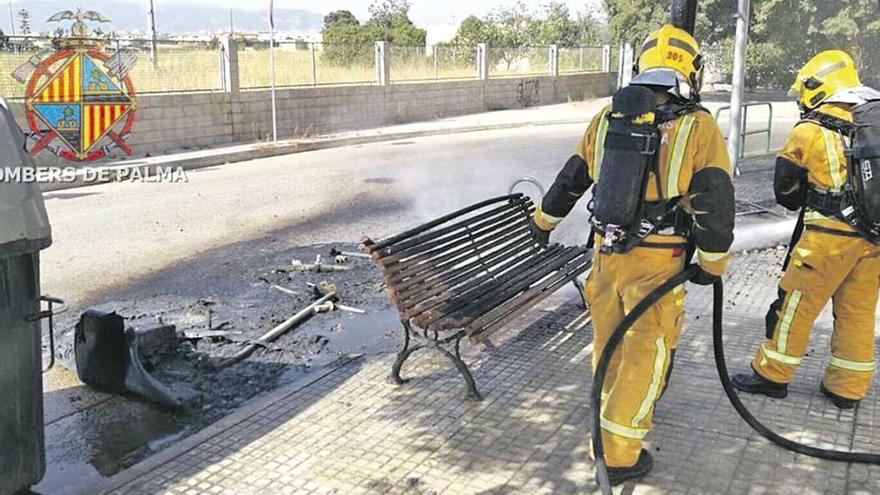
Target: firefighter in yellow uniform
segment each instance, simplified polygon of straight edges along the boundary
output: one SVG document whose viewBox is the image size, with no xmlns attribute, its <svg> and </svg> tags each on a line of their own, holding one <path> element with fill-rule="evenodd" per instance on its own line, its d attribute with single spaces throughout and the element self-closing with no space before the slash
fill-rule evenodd
<svg viewBox="0 0 880 495">
<path fill-rule="evenodd" d="M 733 236 L 734 202 L 729 159 L 724 140 L 712 116 L 698 105 L 702 72 L 699 44 L 686 32 L 668 24 L 648 37 L 638 61 L 638 73 L 631 84 L 651 89 L 647 93 L 657 99 L 660 142 L 657 154 L 657 173 L 651 173 L 643 199 L 645 211 L 654 219 L 649 235 L 640 238 L 638 245 L 625 254 L 596 252 L 593 269 L 584 291 L 593 315 L 594 339 L 593 368 L 614 329 L 647 294 L 684 269 L 695 246 L 701 271 L 692 282 L 709 285 L 724 273 Z M 684 287 L 678 287 L 639 319 L 626 336 L 621 348 L 615 353 L 605 381 L 601 419 L 605 456 L 612 485 L 643 476 L 652 468 L 653 460 L 642 444 L 651 427 L 655 402 L 664 391 L 684 317 Z M 609 106 L 593 119 L 573 156 L 567 161 L 533 217 L 532 232 L 539 244 L 549 243 L 549 235 L 593 184 L 611 175 L 615 168 L 605 160 Z M 594 242 L 598 247 L 606 243 L 602 232 L 594 226 Z"/>
<path fill-rule="evenodd" d="M 766 318 L 766 340 L 757 350 L 752 363 L 753 373 L 735 375 L 732 384 L 741 391 L 783 399 L 805 352 L 813 323 L 829 300 L 833 300 L 834 328 L 831 345 L 831 357 L 820 389 L 838 408 L 851 408 L 868 393 L 874 369 L 874 338 L 875 312 L 880 282 L 880 247 L 863 238 L 852 226 L 836 215 L 840 210 L 840 199 L 847 180 L 846 132 L 839 132 L 853 122 L 852 108 L 867 101 L 880 100 L 880 92 L 861 85 L 852 57 L 841 51 L 831 50 L 818 54 L 801 69 L 792 88 L 804 113 L 804 118 L 792 131 L 776 163 L 774 186 L 777 202 L 791 210 L 803 210 L 803 235 L 793 246 L 785 273 L 779 284 L 779 298 L 771 306 Z"/>
</svg>

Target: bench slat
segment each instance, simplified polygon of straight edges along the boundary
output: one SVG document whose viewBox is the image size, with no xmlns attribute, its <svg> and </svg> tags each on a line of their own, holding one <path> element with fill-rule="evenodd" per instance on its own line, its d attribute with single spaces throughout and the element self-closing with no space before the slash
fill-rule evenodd
<svg viewBox="0 0 880 495">
<path fill-rule="evenodd" d="M 426 292 L 439 290 L 437 288 L 449 289 L 456 286 L 466 278 L 486 269 L 485 264 L 491 267 L 502 265 L 509 257 L 534 245 L 534 241 L 528 235 L 501 246 L 478 261 L 454 266 L 447 270 L 422 278 L 413 278 L 397 284 L 397 292 L 401 298 L 405 300 L 412 299 Z"/>
<path fill-rule="evenodd" d="M 483 237 L 491 235 L 507 226 L 522 222 L 523 211 L 508 211 L 499 216 L 484 220 L 473 225 L 463 227 L 460 231 L 427 241 L 421 244 L 399 251 L 379 260 L 382 264 L 390 269 L 396 264 L 405 265 L 436 253 L 450 249 Z"/>
<path fill-rule="evenodd" d="M 383 272 L 390 284 L 396 284 L 411 277 L 419 276 L 428 271 L 450 266 L 462 261 L 475 254 L 474 243 L 467 243 L 445 252 L 439 252 L 433 257 L 428 257 L 418 260 L 418 263 L 408 263 L 399 267 L 383 268 Z M 516 222 L 495 233 L 488 236 L 482 246 L 500 245 L 528 234 L 528 226 L 520 222 Z"/>
<path fill-rule="evenodd" d="M 508 216 L 517 212 L 521 213 L 529 210 L 534 204 L 527 198 L 522 198 L 516 201 L 509 202 L 500 207 L 476 215 L 437 230 L 430 230 L 415 237 L 404 239 L 394 244 L 381 249 L 371 249 L 371 254 L 376 253 L 379 260 L 384 260 L 388 257 L 420 245 L 426 241 L 430 241 L 457 231 L 465 232 L 468 227 L 473 229 L 481 226 L 480 222 L 486 219 L 502 216 Z"/>
<path fill-rule="evenodd" d="M 375 243 L 371 243 L 366 247 L 372 251 L 377 251 L 394 244 L 402 240 L 430 230 L 451 220 L 496 203 L 514 201 L 521 199 L 525 196 L 521 193 L 502 196 L 483 201 L 449 214 L 410 230 Z"/>
<path fill-rule="evenodd" d="M 554 265 L 553 269 L 545 270 L 532 278 L 521 278 L 498 289 L 488 292 L 488 295 L 478 300 L 445 315 L 435 321 L 425 322 L 424 326 L 432 330 L 445 330 L 455 328 L 463 328 L 471 326 L 475 320 L 485 313 L 502 304 L 506 301 L 519 295 L 547 277 L 553 275 L 560 267 Z"/>
<path fill-rule="evenodd" d="M 456 298 L 468 297 L 470 293 L 479 293 L 480 285 L 491 284 L 506 273 L 519 267 L 535 257 L 534 252 L 530 250 L 522 254 L 511 257 L 502 265 L 498 265 L 495 271 L 485 271 L 459 285 L 442 287 L 433 293 L 429 294 L 416 304 L 406 304 L 409 308 L 406 312 L 407 318 L 413 318 L 426 311 L 430 310 L 451 299 Z"/>
<path fill-rule="evenodd" d="M 586 250 L 582 255 L 575 259 L 557 274 L 524 292 L 520 295 L 503 303 L 491 311 L 473 321 L 465 330 L 472 339 L 478 341 L 483 340 L 499 329 L 503 328 L 513 320 L 517 318 L 530 308 L 573 280 L 581 273 L 589 269 L 592 263 L 592 253 Z"/>
<path fill-rule="evenodd" d="M 526 289 L 531 285 L 553 272 L 578 255 L 577 251 L 570 248 L 552 247 L 541 256 L 535 258 L 531 266 L 524 270 L 509 273 L 494 279 L 494 284 L 487 284 L 494 290 L 487 290 L 483 291 L 475 297 L 459 297 L 440 307 L 426 313 L 415 320 L 420 326 L 435 329 L 462 328 L 466 326 L 476 317 L 507 299 Z M 499 291 L 496 287 L 502 287 Z"/>
</svg>

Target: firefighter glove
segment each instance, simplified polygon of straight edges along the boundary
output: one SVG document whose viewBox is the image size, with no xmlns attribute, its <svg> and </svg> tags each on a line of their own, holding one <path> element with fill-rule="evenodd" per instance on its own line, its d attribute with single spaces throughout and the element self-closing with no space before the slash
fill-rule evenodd
<svg viewBox="0 0 880 495">
<path fill-rule="evenodd" d="M 529 226 L 530 232 L 533 239 L 539 246 L 543 247 L 547 247 L 550 242 L 550 231 L 545 230 L 538 226 L 534 216 L 532 216 Z"/>
</svg>

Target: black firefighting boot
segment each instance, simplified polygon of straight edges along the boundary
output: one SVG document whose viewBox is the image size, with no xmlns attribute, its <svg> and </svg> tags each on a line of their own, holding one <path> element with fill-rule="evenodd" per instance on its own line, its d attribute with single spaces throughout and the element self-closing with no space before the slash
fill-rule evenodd
<svg viewBox="0 0 880 495">
<path fill-rule="evenodd" d="M 787 397 L 787 384 L 779 383 L 771 381 L 754 372 L 750 374 L 745 373 L 735 375 L 732 379 L 733 386 L 740 391 L 752 394 L 758 394 L 781 399 Z"/>
<path fill-rule="evenodd" d="M 610 467 L 607 469 L 611 485 L 615 486 L 630 480 L 638 479 L 650 472 L 653 466 L 653 458 L 647 450 L 642 449 L 636 464 L 630 467 Z"/>
<path fill-rule="evenodd" d="M 822 394 L 829 398 L 834 405 L 840 409 L 844 410 L 853 409 L 860 401 L 858 400 L 846 398 L 838 395 L 832 392 L 822 383 L 820 387 Z"/>
</svg>

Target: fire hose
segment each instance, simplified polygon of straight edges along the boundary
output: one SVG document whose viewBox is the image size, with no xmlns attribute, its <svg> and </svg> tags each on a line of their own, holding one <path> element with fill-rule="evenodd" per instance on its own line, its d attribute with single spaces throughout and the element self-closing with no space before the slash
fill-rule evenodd
<svg viewBox="0 0 880 495">
<path fill-rule="evenodd" d="M 723 345 L 723 283 L 720 278 L 713 284 L 713 344 L 715 363 L 723 389 L 734 408 L 747 424 L 760 434 L 772 442 L 790 451 L 816 458 L 833 461 L 870 464 L 880 464 L 880 454 L 833 450 L 814 447 L 793 441 L 778 434 L 761 423 L 743 404 L 732 384 L 727 369 Z M 612 333 L 602 352 L 595 371 L 591 396 L 592 418 L 592 442 L 596 468 L 596 479 L 604 495 L 611 495 L 612 491 L 605 461 L 600 422 L 601 398 L 604 382 L 612 356 L 622 342 L 625 335 L 635 322 L 651 307 L 672 290 L 688 281 L 700 268 L 695 265 L 691 265 L 679 274 L 671 278 L 646 296 L 623 320 Z"/>
</svg>

